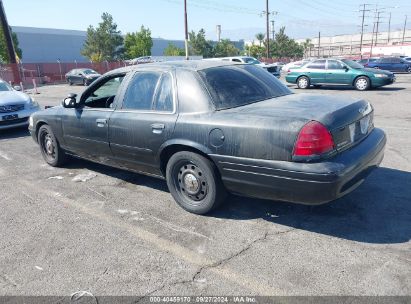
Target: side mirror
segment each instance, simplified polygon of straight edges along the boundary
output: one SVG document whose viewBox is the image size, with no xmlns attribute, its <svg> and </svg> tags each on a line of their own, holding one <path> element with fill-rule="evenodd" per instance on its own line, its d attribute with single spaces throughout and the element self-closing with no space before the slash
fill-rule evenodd
<svg viewBox="0 0 411 304">
<path fill-rule="evenodd" d="M 346 72 L 350 71 L 349 70 L 348 66 L 345 66 L 343 67 Z"/>
<path fill-rule="evenodd" d="M 13 90 L 20 91 L 23 89 L 19 86 L 17 85 L 13 87 L 15 89 Z"/>
<path fill-rule="evenodd" d="M 77 101 L 76 103 L 76 98 L 77 94 L 70 93 L 67 97 L 63 100 L 62 105 L 64 108 L 77 108 L 78 106 Z"/>
</svg>

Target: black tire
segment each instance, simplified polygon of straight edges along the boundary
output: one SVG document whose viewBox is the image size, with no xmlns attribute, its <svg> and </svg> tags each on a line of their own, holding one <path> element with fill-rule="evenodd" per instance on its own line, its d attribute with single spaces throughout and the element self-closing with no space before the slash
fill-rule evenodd
<svg viewBox="0 0 411 304">
<path fill-rule="evenodd" d="M 73 84 L 73 83 L 70 78 L 67 78 L 67 81 L 70 86 L 74 85 Z"/>
<path fill-rule="evenodd" d="M 58 167 L 63 165 L 67 160 L 67 156 L 60 146 L 49 125 L 44 125 L 39 128 L 38 134 L 38 141 L 42 155 L 45 161 L 50 165 L 54 167 Z"/>
<path fill-rule="evenodd" d="M 86 79 L 83 79 L 83 84 L 84 86 L 88 86 L 88 83 Z"/>
<path fill-rule="evenodd" d="M 303 89 L 308 89 L 310 86 L 310 80 L 309 78 L 305 76 L 302 76 L 298 78 L 296 82 L 298 87 L 298 88 Z"/>
<path fill-rule="evenodd" d="M 407 73 L 411 73 L 411 66 L 407 68 Z"/>
<path fill-rule="evenodd" d="M 210 160 L 196 153 L 186 151 L 176 152 L 169 160 L 166 169 L 166 177 L 169 190 L 176 202 L 185 210 L 197 214 L 205 214 L 217 208 L 225 199 L 227 194 L 216 167 Z"/>
<path fill-rule="evenodd" d="M 354 82 L 354 86 L 357 90 L 361 91 L 365 91 L 369 89 L 371 85 L 370 79 L 368 77 L 364 76 L 359 76 L 361 77 L 356 78 Z"/>
</svg>

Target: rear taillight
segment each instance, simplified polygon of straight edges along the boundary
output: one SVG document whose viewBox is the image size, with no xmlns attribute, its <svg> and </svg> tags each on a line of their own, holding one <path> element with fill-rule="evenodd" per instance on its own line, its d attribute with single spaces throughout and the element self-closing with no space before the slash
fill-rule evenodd
<svg viewBox="0 0 411 304">
<path fill-rule="evenodd" d="M 334 141 L 328 129 L 322 124 L 316 121 L 309 121 L 300 131 L 296 143 L 295 143 L 293 155 L 296 156 L 314 156 L 323 154 L 333 150 L 334 148 Z"/>
<path fill-rule="evenodd" d="M 288 69 L 287 73 L 290 73 L 291 71 L 292 70 Z"/>
</svg>

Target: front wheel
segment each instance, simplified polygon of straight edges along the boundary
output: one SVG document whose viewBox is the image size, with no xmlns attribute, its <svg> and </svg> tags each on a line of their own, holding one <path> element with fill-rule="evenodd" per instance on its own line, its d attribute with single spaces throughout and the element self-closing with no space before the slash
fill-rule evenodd
<svg viewBox="0 0 411 304">
<path fill-rule="evenodd" d="M 357 90 L 362 91 L 368 90 L 370 87 L 370 81 L 368 77 L 362 76 L 360 77 L 359 77 L 355 80 L 354 85 Z"/>
<path fill-rule="evenodd" d="M 39 128 L 38 134 L 38 142 L 40 146 L 41 152 L 44 159 L 50 166 L 57 167 L 63 165 L 67 161 L 67 157 L 65 153 L 61 148 L 55 136 L 51 129 L 48 125 L 44 125 Z"/>
<path fill-rule="evenodd" d="M 167 184 L 170 192 L 177 203 L 184 209 L 192 213 L 199 214 L 205 214 L 218 207 L 224 200 L 226 196 L 226 191 L 215 166 L 210 160 L 196 153 L 185 151 L 174 154 L 167 163 L 166 174 Z"/>
<path fill-rule="evenodd" d="M 302 89 L 306 89 L 309 88 L 310 84 L 310 82 L 309 78 L 305 76 L 300 76 L 302 77 L 298 78 L 297 83 L 298 88 Z"/>
</svg>

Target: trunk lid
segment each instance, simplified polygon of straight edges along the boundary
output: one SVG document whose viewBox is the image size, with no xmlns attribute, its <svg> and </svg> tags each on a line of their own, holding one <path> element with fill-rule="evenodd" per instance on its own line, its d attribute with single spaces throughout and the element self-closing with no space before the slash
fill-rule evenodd
<svg viewBox="0 0 411 304">
<path fill-rule="evenodd" d="M 332 134 L 335 144 L 336 150 L 341 151 L 354 145 L 367 136 L 373 127 L 373 111 L 371 106 L 366 100 L 345 97 L 309 94 L 292 94 L 288 95 L 222 111 L 228 111 L 236 114 L 257 117 L 274 117 L 289 118 L 290 122 L 303 119 L 308 122 L 314 120 L 323 124 Z"/>
</svg>

